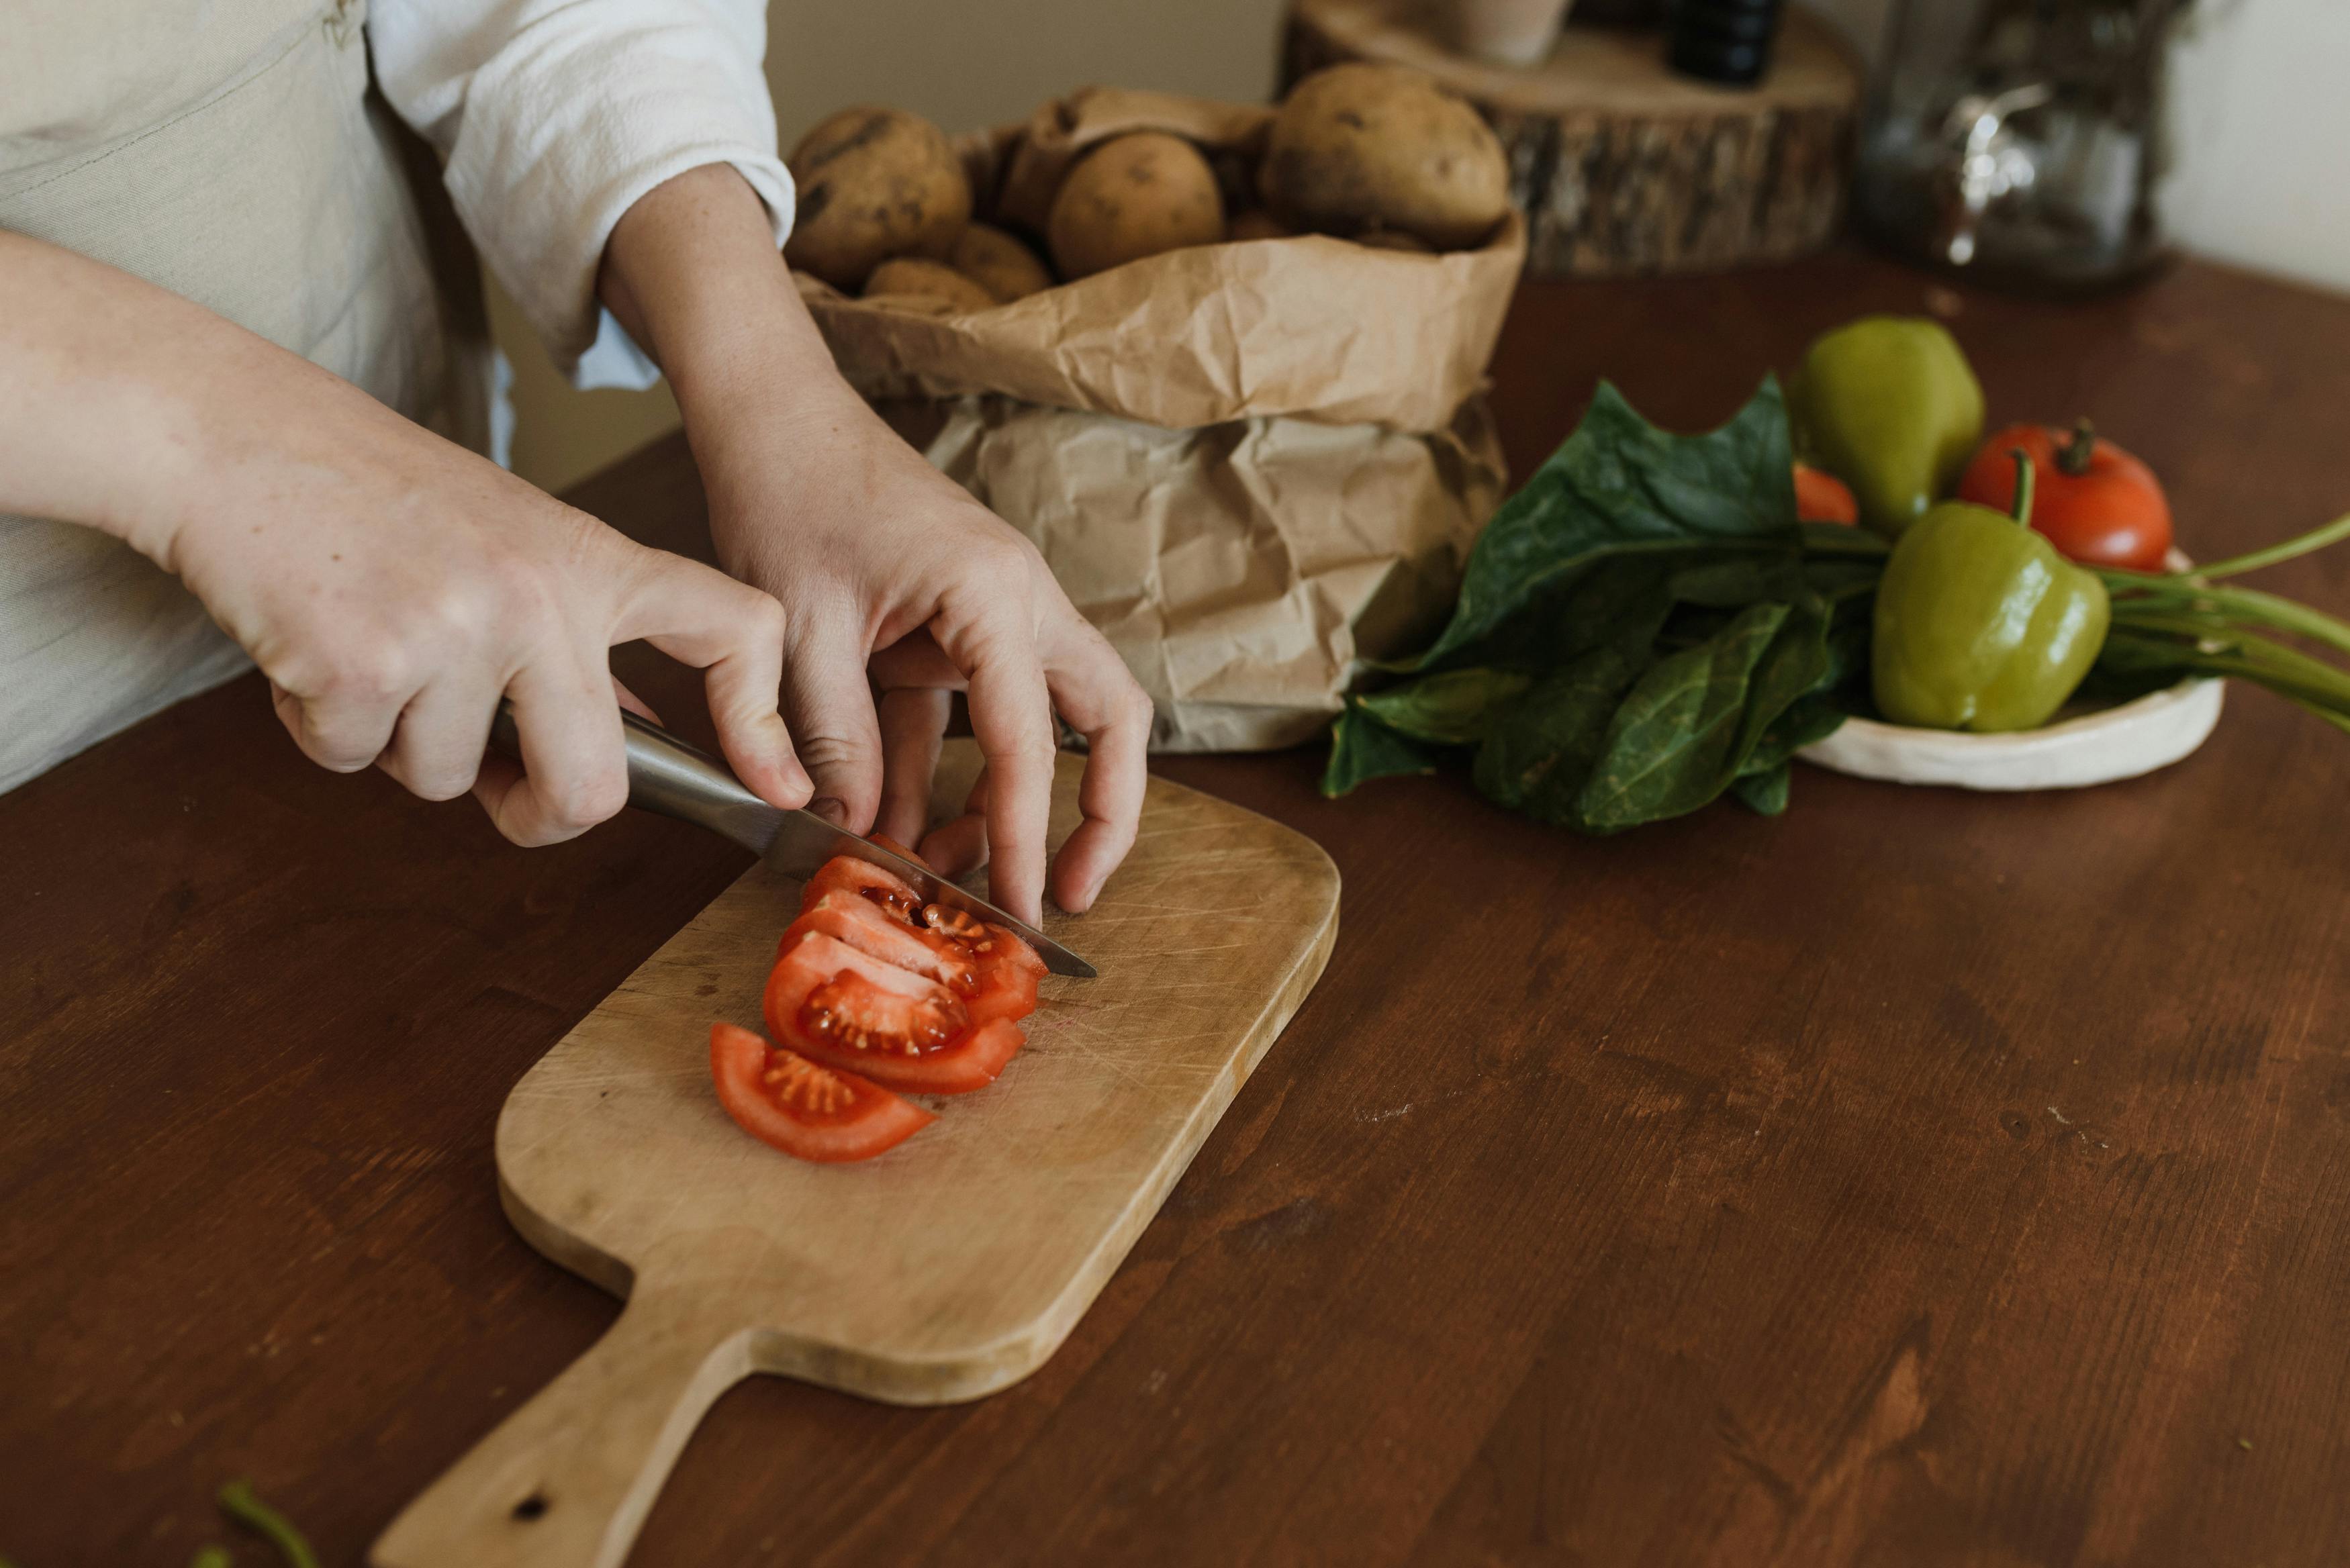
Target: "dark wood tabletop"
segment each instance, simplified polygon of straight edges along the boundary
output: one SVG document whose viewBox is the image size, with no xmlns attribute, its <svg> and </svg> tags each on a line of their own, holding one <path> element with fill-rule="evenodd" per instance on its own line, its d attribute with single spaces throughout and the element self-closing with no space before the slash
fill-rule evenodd
<svg viewBox="0 0 2350 1568">
<path fill-rule="evenodd" d="M 1066 1346 L 1027 1383 L 970 1407 L 911 1411 L 765 1378 L 727 1396 L 684 1454 L 631 1559 L 640 1564 L 1347 1563 L 2293 1564 L 2350 1561 L 2350 741 L 2263 693 L 2237 690 L 2206 748 L 2161 774 L 2092 791 L 2006 797 L 1869 784 L 1801 769 L 1783 818 L 1723 806 L 1607 841 L 1568 837 L 1486 805 L 1457 773 L 1318 797 L 1319 751 L 1154 764 L 1312 835 L 1345 873 L 1343 923 L 1328 971 Z M 566 847 L 510 850 L 467 804 L 420 805 L 379 775 L 334 777 L 300 761 L 250 678 L 167 712 L 0 799 L 0 1552 L 25 1568 L 182 1563 L 221 1532 L 212 1490 L 244 1476 L 347 1564 L 401 1506 L 614 1319 L 613 1301 L 533 1252 L 499 1213 L 490 1135 L 506 1089 L 577 1019 L 744 867 L 724 843 L 633 813 Z M 1975 358 L 1997 418 L 2095 419 L 2169 481 L 2187 549 L 2209 557 L 2308 527 L 2350 506 L 2350 303 L 2202 265 L 2090 305 L 2000 300 L 1843 252 L 1786 268 L 1682 281 L 1529 286 L 1511 319 L 1493 394 L 1519 473 L 1564 437 L 1603 374 L 1665 423 L 1713 423 L 1818 330 L 1866 309 L 1939 310 Z M 702 525 L 691 460 L 672 440 L 588 483 L 575 499 L 635 532 L 686 541 Z M 2350 610 L 2350 558 L 2281 568 L 2264 586 Z M 677 712 L 689 685 L 629 664 Z"/>
</svg>

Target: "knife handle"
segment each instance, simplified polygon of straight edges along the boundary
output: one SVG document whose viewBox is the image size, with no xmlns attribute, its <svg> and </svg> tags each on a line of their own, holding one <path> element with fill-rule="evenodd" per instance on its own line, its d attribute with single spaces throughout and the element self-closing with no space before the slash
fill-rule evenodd
<svg viewBox="0 0 2350 1568">
<path fill-rule="evenodd" d="M 722 763 L 625 708 L 621 711 L 630 805 L 686 821 L 726 836 L 755 853 L 762 853 L 774 836 L 781 812 L 746 790 Z M 510 700 L 501 699 L 491 730 L 490 742 L 504 755 L 521 761 L 520 739 Z"/>
</svg>

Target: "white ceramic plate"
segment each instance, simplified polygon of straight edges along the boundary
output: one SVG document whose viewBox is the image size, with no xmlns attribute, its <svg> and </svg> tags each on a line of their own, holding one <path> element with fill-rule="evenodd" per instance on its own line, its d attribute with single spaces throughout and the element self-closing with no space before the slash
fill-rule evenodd
<svg viewBox="0 0 2350 1568">
<path fill-rule="evenodd" d="M 1798 753 L 1804 760 L 1840 773 L 1893 782 L 2007 791 L 2089 786 L 2142 774 L 2178 762 L 2196 750 L 2211 732 L 2222 708 L 2224 681 L 2195 679 L 2115 707 L 2026 732 L 1980 734 L 1916 728 L 1856 718 L 1847 719 L 1832 736 Z"/>
<path fill-rule="evenodd" d="M 1898 783 L 2008 791 L 2088 786 L 2137 776 L 2176 763 L 2195 751 L 2211 732 L 2222 710 L 2224 681 L 2192 679 L 2131 701 L 2026 732 L 1981 734 L 1917 728 L 1863 719 L 1847 719 L 1832 736 L 1797 753 L 1809 763 L 1847 774 Z M 2172 569 L 2185 569 L 2187 558 L 2173 551 Z"/>
</svg>

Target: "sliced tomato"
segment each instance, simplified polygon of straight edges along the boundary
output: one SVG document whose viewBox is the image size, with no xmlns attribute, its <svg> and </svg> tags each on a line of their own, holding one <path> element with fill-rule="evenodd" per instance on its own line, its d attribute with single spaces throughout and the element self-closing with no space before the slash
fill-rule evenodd
<svg viewBox="0 0 2350 1568">
<path fill-rule="evenodd" d="M 921 904 L 912 888 L 884 869 L 845 856 L 826 864 L 810 881 L 804 898 L 802 917 L 784 934 L 778 956 L 810 931 L 821 932 L 864 953 L 941 983 L 967 1003 L 973 1023 L 1026 1017 L 1037 1005 L 1037 983 L 1047 969 L 1034 949 L 1010 930 L 941 903 Z"/>
<path fill-rule="evenodd" d="M 711 1052 L 712 1075 L 721 1105 L 747 1133 L 785 1153 L 818 1163 L 844 1163 L 874 1158 L 935 1120 L 935 1116 L 858 1075 L 821 1065 L 785 1047 L 772 1047 L 756 1033 L 723 1022 L 712 1024 Z"/>
<path fill-rule="evenodd" d="M 933 982 L 885 964 L 823 933 L 806 932 L 780 959 L 766 986 L 763 1005 L 769 1028 L 782 1041 L 816 1061 L 858 1072 L 892 1088 L 944 1095 L 966 1092 L 992 1083 L 1025 1039 L 998 1005 L 991 1004 L 988 1017 L 975 1020 L 964 1002 Z"/>
<path fill-rule="evenodd" d="M 779 1040 L 797 1047 L 820 1040 L 851 1049 L 865 1056 L 912 1056 L 941 1050 L 969 1031 L 972 1021 L 965 1004 L 946 988 L 858 950 L 820 931 L 806 932 L 781 954 L 765 989 L 764 1006 L 769 1027 Z"/>
<path fill-rule="evenodd" d="M 902 919 L 911 921 L 921 907 L 921 899 L 913 888 L 886 869 L 852 857 L 842 856 L 827 862 L 807 883 L 803 900 L 804 913 L 827 893 L 841 892 L 859 895 Z"/>
<path fill-rule="evenodd" d="M 997 1018 L 979 1024 L 940 1051 L 911 1056 L 860 1053 L 820 1036 L 795 1040 L 799 1050 L 812 1061 L 858 1074 L 901 1093 L 954 1095 L 971 1092 L 992 1085 L 1024 1044 L 1024 1033 L 1010 1019 Z"/>
<path fill-rule="evenodd" d="M 979 989 L 980 961 L 967 945 L 925 927 L 890 915 L 881 906 L 858 895 L 835 889 L 813 900 L 785 935 L 778 954 L 807 930 L 822 932 L 866 954 L 938 982 L 965 997 Z"/>
<path fill-rule="evenodd" d="M 992 963 L 1007 962 L 1041 979 L 1048 968 L 1032 947 L 1007 928 L 983 921 L 969 913 L 933 902 L 921 908 L 919 919 L 928 929 L 968 945 L 983 967 Z"/>
<path fill-rule="evenodd" d="M 1038 992 L 1036 976 L 1009 962 L 984 967 L 979 973 L 977 989 L 963 1001 L 974 1026 L 998 1020 L 1015 1022 L 1036 1011 Z"/>
</svg>

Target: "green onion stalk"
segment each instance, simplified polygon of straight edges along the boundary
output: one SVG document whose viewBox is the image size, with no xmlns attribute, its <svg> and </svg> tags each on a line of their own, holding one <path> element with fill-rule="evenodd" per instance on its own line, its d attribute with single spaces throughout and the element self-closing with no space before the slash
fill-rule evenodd
<svg viewBox="0 0 2350 1568">
<path fill-rule="evenodd" d="M 2315 551 L 2350 537 L 2350 514 L 2290 540 L 2186 571 L 2154 574 L 2099 567 L 2112 604 L 2112 624 L 2098 666 L 2108 673 L 2137 680 L 2233 677 L 2264 686 L 2350 732 L 2350 671 L 2279 641 L 2279 636 L 2298 638 L 2338 653 L 2350 654 L 2350 623 L 2282 597 L 2231 585 L 2229 580 Z"/>
</svg>

